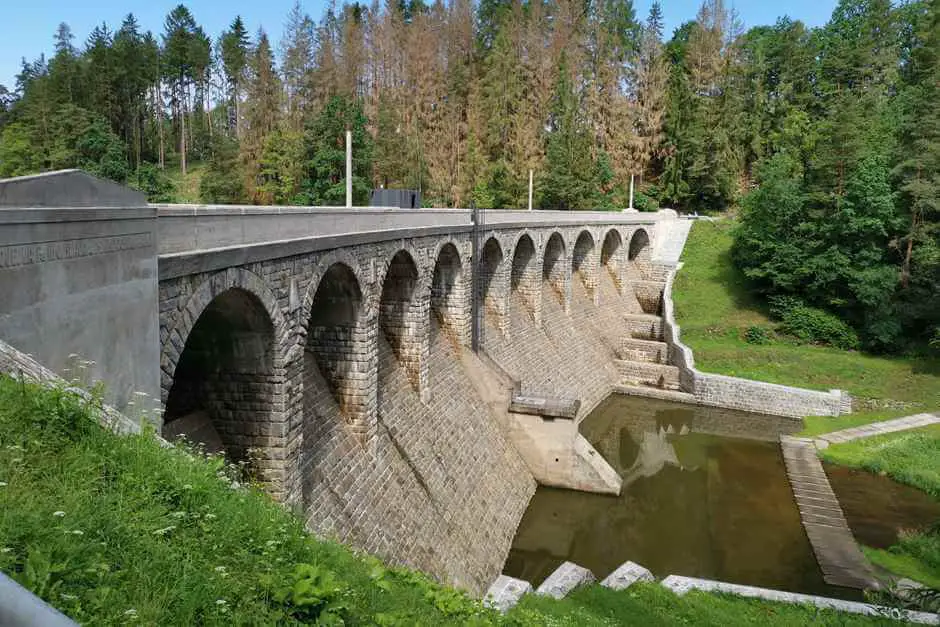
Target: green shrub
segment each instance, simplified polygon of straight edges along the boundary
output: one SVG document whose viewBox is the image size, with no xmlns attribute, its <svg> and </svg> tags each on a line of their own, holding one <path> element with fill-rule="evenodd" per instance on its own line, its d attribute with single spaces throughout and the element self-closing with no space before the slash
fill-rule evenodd
<svg viewBox="0 0 940 627">
<path fill-rule="evenodd" d="M 744 338 L 747 343 L 759 345 L 769 344 L 772 340 L 771 331 L 761 326 L 750 326 L 745 330 Z"/>
<path fill-rule="evenodd" d="M 642 212 L 656 212 L 659 208 L 659 204 L 656 198 L 647 195 L 642 192 L 637 191 L 634 196 L 634 208 Z"/>
<path fill-rule="evenodd" d="M 826 344 L 845 350 L 854 350 L 859 348 L 860 343 L 856 331 L 836 316 L 823 310 L 807 305 L 798 299 L 790 296 L 777 296 L 770 299 L 771 314 L 781 320 L 780 331 L 794 337 L 803 342 L 818 344 Z"/>
</svg>

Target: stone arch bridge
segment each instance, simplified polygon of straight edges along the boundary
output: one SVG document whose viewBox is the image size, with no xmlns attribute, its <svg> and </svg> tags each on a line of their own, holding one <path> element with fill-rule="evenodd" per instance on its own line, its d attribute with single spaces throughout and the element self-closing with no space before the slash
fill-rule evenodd
<svg viewBox="0 0 940 627">
<path fill-rule="evenodd" d="M 91 375 L 108 381 L 110 401 L 126 412 L 142 404 L 134 391 L 159 399 L 160 413 L 148 415 L 166 435 L 184 434 L 250 463 L 275 496 L 298 510 L 315 530 L 479 593 L 498 575 L 536 481 L 617 493 L 620 480 L 577 432 L 577 422 L 622 381 L 625 352 L 652 354 L 659 385 L 677 369 L 666 364 L 659 316 L 667 265 L 657 261 L 656 249 L 668 240 L 675 213 L 576 212 L 365 209 L 148 205 L 139 194 L 75 171 L 0 182 L 0 288 L 14 296 L 0 307 L 0 338 L 62 372 L 74 354 L 89 357 Z"/>
</svg>

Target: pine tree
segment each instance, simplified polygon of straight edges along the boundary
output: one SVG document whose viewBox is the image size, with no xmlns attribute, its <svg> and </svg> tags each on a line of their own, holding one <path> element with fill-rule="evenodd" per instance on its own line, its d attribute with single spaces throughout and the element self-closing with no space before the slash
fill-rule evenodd
<svg viewBox="0 0 940 627">
<path fill-rule="evenodd" d="M 313 96 L 310 90 L 314 68 L 314 56 L 316 41 L 315 25 L 308 15 L 304 14 L 298 1 L 296 2 L 288 16 L 287 26 L 281 43 L 282 59 L 282 71 L 289 124 L 292 129 L 301 131 L 304 116 L 311 111 L 313 104 Z"/>
<path fill-rule="evenodd" d="M 246 83 L 245 128 L 241 144 L 241 160 L 244 165 L 247 184 L 246 188 L 251 198 L 257 202 L 270 202 L 271 198 L 263 198 L 257 193 L 262 182 L 259 177 L 260 163 L 263 149 L 267 139 L 277 128 L 280 114 L 281 90 L 280 81 L 275 68 L 273 54 L 267 35 L 263 31 L 259 31 L 256 44 L 251 54 L 248 65 L 249 73 Z"/>
<path fill-rule="evenodd" d="M 240 16 L 236 16 L 228 30 L 223 33 L 220 39 L 220 46 L 224 74 L 227 82 L 229 98 L 233 113 L 229 118 L 229 128 L 235 128 L 236 137 L 241 137 L 242 124 L 241 119 L 241 95 L 245 80 L 250 42 L 247 31 Z"/>
<path fill-rule="evenodd" d="M 634 71 L 634 79 L 636 93 L 635 116 L 636 133 L 634 143 L 635 173 L 642 178 L 656 158 L 661 157 L 666 102 L 668 74 L 662 43 L 662 15 L 660 2 L 653 2 L 650 12 L 640 38 L 640 48 Z"/>
</svg>

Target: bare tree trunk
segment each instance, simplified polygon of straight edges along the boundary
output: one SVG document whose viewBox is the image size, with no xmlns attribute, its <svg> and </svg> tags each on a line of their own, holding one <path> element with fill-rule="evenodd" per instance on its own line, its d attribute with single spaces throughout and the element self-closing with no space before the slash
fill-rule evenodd
<svg viewBox="0 0 940 627">
<path fill-rule="evenodd" d="M 186 124 L 185 122 L 186 114 L 184 101 L 185 97 L 185 91 L 180 94 L 182 98 L 178 98 L 178 106 L 180 114 L 180 145 L 181 173 L 184 177 L 186 174 Z"/>
</svg>

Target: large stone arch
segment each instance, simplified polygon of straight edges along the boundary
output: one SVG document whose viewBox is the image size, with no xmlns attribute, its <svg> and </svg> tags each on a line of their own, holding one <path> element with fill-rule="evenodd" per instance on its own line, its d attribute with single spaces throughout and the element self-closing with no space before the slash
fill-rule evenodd
<svg viewBox="0 0 940 627">
<path fill-rule="evenodd" d="M 484 315 L 488 313 L 494 316 L 497 322 L 497 326 L 504 334 L 508 334 L 508 313 L 507 306 L 509 282 L 508 272 L 509 262 L 504 258 L 503 248 L 496 236 L 491 236 L 485 241 L 481 251 L 481 257 L 479 261 L 480 291 L 479 297 L 484 310 Z"/>
<path fill-rule="evenodd" d="M 600 256 L 600 264 L 602 268 L 606 269 L 619 293 L 623 294 L 625 279 L 624 274 L 626 270 L 625 253 L 622 236 L 616 228 L 611 228 L 606 233 L 603 240 Z"/>
<path fill-rule="evenodd" d="M 629 264 L 629 273 L 632 281 L 637 281 L 648 280 L 651 261 L 651 252 L 650 237 L 646 230 L 642 228 L 638 228 L 632 235 L 630 239 L 628 258 Z"/>
<path fill-rule="evenodd" d="M 585 287 L 590 298 L 596 303 L 597 297 L 598 254 L 594 236 L 589 230 L 585 229 L 578 233 L 572 252 L 572 276 L 578 276 Z"/>
<path fill-rule="evenodd" d="M 539 279 L 538 248 L 534 239 L 527 230 L 519 235 L 514 244 L 510 272 L 510 293 L 515 292 L 521 296 L 524 303 L 531 313 L 536 324 L 540 324 L 541 316 L 541 288 Z M 511 307 L 511 301 L 507 307 Z"/>
<path fill-rule="evenodd" d="M 385 336 L 400 363 L 405 370 L 411 383 L 425 401 L 428 391 L 429 317 L 430 291 L 423 288 L 424 280 L 412 252 L 400 248 L 389 260 L 382 278 L 378 317 L 380 330 Z"/>
<path fill-rule="evenodd" d="M 253 467 L 279 499 L 288 488 L 284 451 L 288 448 L 288 423 L 285 408 L 286 397 L 284 352 L 289 327 L 276 298 L 260 277 L 243 268 L 230 268 L 208 277 L 199 284 L 173 321 L 161 355 L 163 374 L 161 397 L 164 407 L 163 433 L 168 439 L 184 435 L 205 445 L 210 450 L 223 450 L 232 459 L 238 461 L 250 460 Z"/>
<path fill-rule="evenodd" d="M 469 274 L 456 244 L 450 240 L 440 243 L 435 252 L 435 258 L 430 289 L 430 315 L 435 316 L 441 327 L 451 333 L 459 344 L 469 346 L 471 333 L 469 299 Z"/>
<path fill-rule="evenodd" d="M 560 232 L 554 230 L 545 242 L 542 267 L 542 278 L 543 286 L 555 294 L 567 314 L 570 312 L 571 286 L 570 288 L 571 271 L 564 238 Z"/>
<path fill-rule="evenodd" d="M 340 255 L 330 255 L 320 261 L 318 276 L 310 283 L 302 311 L 304 318 L 304 404 L 313 396 L 308 389 L 320 378 L 326 383 L 336 402 L 341 415 L 351 431 L 364 446 L 372 443 L 376 430 L 376 320 L 368 305 L 368 292 L 364 290 L 354 259 L 341 260 Z M 305 406 L 304 419 L 308 420 L 317 413 Z M 314 368 L 320 377 L 314 376 Z"/>
</svg>

